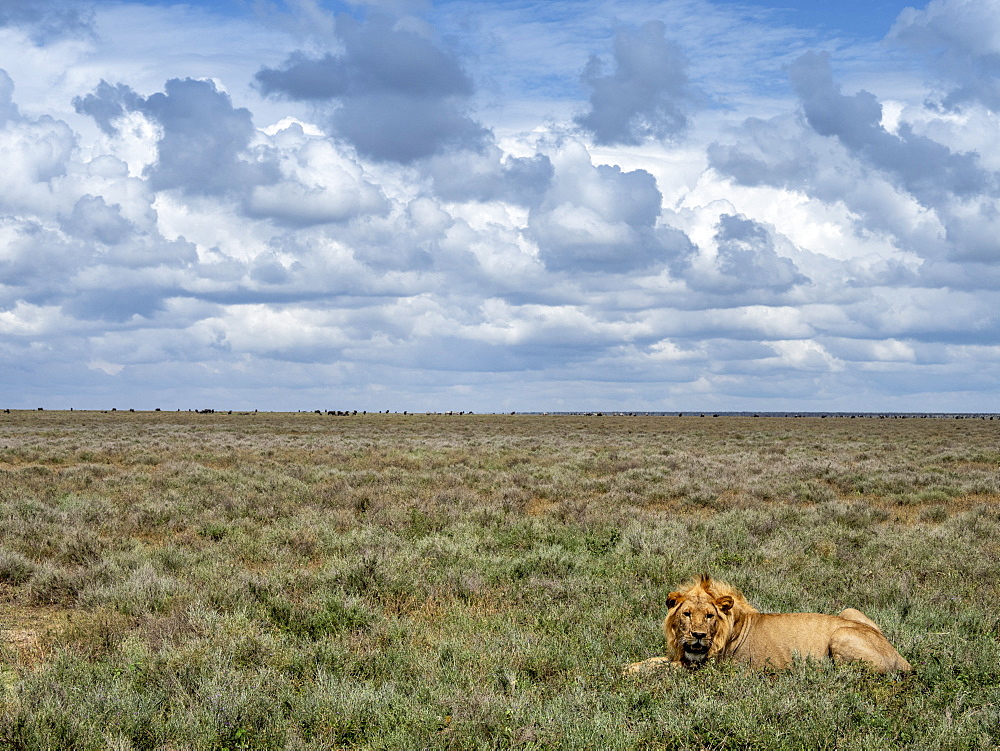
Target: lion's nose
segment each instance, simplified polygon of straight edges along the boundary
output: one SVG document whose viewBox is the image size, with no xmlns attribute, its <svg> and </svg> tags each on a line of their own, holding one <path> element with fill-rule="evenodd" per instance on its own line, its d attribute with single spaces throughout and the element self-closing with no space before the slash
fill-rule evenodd
<svg viewBox="0 0 1000 751">
<path fill-rule="evenodd" d="M 707 636 L 707 632 L 700 632 L 692 631 L 692 636 L 699 641 L 703 639 Z"/>
</svg>

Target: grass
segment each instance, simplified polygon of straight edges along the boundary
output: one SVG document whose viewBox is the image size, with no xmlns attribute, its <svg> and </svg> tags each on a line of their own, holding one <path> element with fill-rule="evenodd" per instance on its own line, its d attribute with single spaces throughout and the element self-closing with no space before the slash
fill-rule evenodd
<svg viewBox="0 0 1000 751">
<path fill-rule="evenodd" d="M 608 748 L 992 748 L 1000 741 L 1000 578 L 1000 423 L 989 420 L 501 416 L 10 412 L 0 422 L 0 746 L 23 749 L 102 748 Z M 731 665 L 640 679 L 621 677 L 622 666 L 662 652 L 661 622 L 667 592 L 701 570 L 734 582 L 763 610 L 835 612 L 852 605 L 872 616 L 916 669 L 906 680 L 886 679 L 859 668 L 803 664 L 787 672 L 748 673 Z"/>
</svg>

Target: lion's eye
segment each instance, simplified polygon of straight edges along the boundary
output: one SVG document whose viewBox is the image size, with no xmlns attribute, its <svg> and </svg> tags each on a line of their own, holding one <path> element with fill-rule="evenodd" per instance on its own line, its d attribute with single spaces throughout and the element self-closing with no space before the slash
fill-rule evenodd
<svg viewBox="0 0 1000 751">
<path fill-rule="evenodd" d="M 712 620 L 710 619 L 714 618 L 714 615 L 710 613 L 707 613 L 705 616 L 707 620 Z"/>
<path fill-rule="evenodd" d="M 684 617 L 689 618 L 691 617 L 691 615 L 690 611 L 683 613 Z"/>
</svg>

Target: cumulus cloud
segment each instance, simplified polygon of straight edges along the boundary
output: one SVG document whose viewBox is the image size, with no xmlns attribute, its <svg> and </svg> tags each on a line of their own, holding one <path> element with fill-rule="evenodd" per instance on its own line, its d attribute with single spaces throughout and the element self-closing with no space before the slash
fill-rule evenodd
<svg viewBox="0 0 1000 751">
<path fill-rule="evenodd" d="M 537 242 L 541 259 L 549 270 L 619 273 L 673 263 L 691 253 L 691 244 L 681 231 L 657 225 L 661 211 L 662 197 L 653 175 L 644 170 L 623 171 L 619 166 L 594 165 L 581 144 L 567 146 L 556 158 L 555 175 L 540 205 L 531 211 L 528 228 L 531 237 Z"/>
<path fill-rule="evenodd" d="M 0 126 L 4 126 L 11 119 L 16 118 L 19 114 L 18 110 L 13 100 L 14 84 L 8 73 L 4 70 L 0 68 Z"/>
<path fill-rule="evenodd" d="M 278 177 L 272 164 L 247 158 L 247 150 L 255 133 L 251 113 L 246 108 L 234 108 L 229 95 L 218 90 L 213 82 L 188 79 L 173 79 L 166 83 L 165 92 L 153 94 L 142 104 L 142 111 L 161 125 L 162 135 L 158 144 L 159 161 L 150 171 L 150 180 L 154 189 L 177 188 L 193 193 L 218 194 L 230 191 L 241 191 L 252 185 L 272 182 Z"/>
<path fill-rule="evenodd" d="M 805 123 L 790 115 L 781 115 L 769 120 L 747 119 L 728 142 L 712 143 L 707 150 L 710 166 L 737 185 L 760 191 L 778 189 L 778 195 L 792 194 L 795 204 L 807 199 L 816 215 L 797 233 L 810 240 L 817 250 L 837 258 L 854 259 L 871 238 L 880 238 L 906 253 L 939 258 L 947 253 L 942 222 L 938 214 L 901 189 L 897 179 L 860 160 L 837 139 L 819 135 Z M 817 233 L 830 234 L 830 239 L 817 246 Z M 862 274 L 871 282 L 875 278 Z"/>
<path fill-rule="evenodd" d="M 988 245 L 1000 187 L 997 173 L 985 167 L 978 150 L 960 152 L 918 131 L 913 124 L 900 117 L 889 131 L 882 102 L 867 90 L 846 96 L 833 78 L 827 53 L 805 53 L 788 66 L 789 78 L 801 106 L 802 122 L 783 114 L 767 120 L 748 118 L 729 142 L 712 144 L 707 151 L 711 166 L 738 183 L 750 187 L 770 186 L 796 191 L 826 203 L 838 202 L 849 208 L 854 243 L 859 245 L 874 234 L 885 237 L 903 255 L 911 252 L 933 263 L 925 264 L 919 273 L 925 284 L 993 285 L 990 272 L 960 281 L 963 275 L 946 264 L 970 262 L 993 264 L 1000 260 Z M 914 278 L 912 273 L 899 264 L 882 265 L 883 280 Z M 934 110 L 922 112 L 925 117 L 934 117 Z M 884 277 L 893 265 L 897 272 Z M 861 275 L 871 283 L 875 276 Z"/>
<path fill-rule="evenodd" d="M 442 199 L 454 201 L 504 201 L 530 207 L 537 205 L 548 189 L 554 174 L 554 167 L 548 155 L 540 154 L 524 157 L 505 155 L 496 146 L 477 152 L 460 151 L 442 154 L 431 158 L 427 165 L 427 171 L 433 180 L 435 191 Z"/>
<path fill-rule="evenodd" d="M 154 286 L 145 286 L 135 283 L 115 288 L 105 283 L 96 289 L 82 289 L 61 303 L 61 311 L 70 317 L 83 319 L 89 321 L 104 321 L 118 323 L 124 323 L 135 317 L 150 319 L 163 308 L 164 290 Z"/>
<path fill-rule="evenodd" d="M 921 9 L 907 6 L 900 14 L 890 33 L 890 37 L 914 49 L 929 58 L 946 78 L 951 87 L 944 97 L 942 103 L 944 107 L 951 109 L 970 103 L 978 103 L 994 111 L 1000 110 L 1000 21 L 993 0 L 933 0 Z"/>
<path fill-rule="evenodd" d="M 811 160 L 808 146 L 796 137 L 799 130 L 795 123 L 786 118 L 777 118 L 767 121 L 751 116 L 744 121 L 738 131 L 738 137 L 727 143 L 717 141 L 709 145 L 707 154 L 710 166 L 745 186 L 776 185 L 799 185 L 806 187 L 806 177 L 812 173 L 814 164 Z"/>
<path fill-rule="evenodd" d="M 37 214 L 47 215 L 53 205 L 53 181 L 65 174 L 77 143 L 75 135 L 65 123 L 46 115 L 36 118 L 22 116 L 12 97 L 14 85 L 7 73 L 0 68 L 0 162 L 5 166 L 0 172 L 0 212 L 27 219 Z"/>
<path fill-rule="evenodd" d="M 341 154 L 325 139 L 307 136 L 299 125 L 293 124 L 277 134 L 274 140 L 277 164 L 282 180 L 255 186 L 245 202 L 246 213 L 251 217 L 269 218 L 280 224 L 296 227 L 344 221 L 359 215 L 384 213 L 388 208 L 388 203 L 381 190 L 367 178 L 360 165 Z"/>
<path fill-rule="evenodd" d="M 156 213 L 151 207 L 152 195 L 141 179 L 130 177 L 127 166 L 112 156 L 97 156 L 87 163 L 80 163 L 77 138 L 65 122 L 46 116 L 35 119 L 22 115 L 10 98 L 9 76 L 0 76 L 6 118 L 0 129 L 0 152 L 4 157 L 5 169 L 0 175 L 0 309 L 15 310 L 55 309 L 66 320 L 124 322 L 133 316 L 148 317 L 163 309 L 163 302 L 183 285 L 175 274 L 198 259 L 193 246 L 183 240 L 167 240 L 155 229 Z"/>
<path fill-rule="evenodd" d="M 182 240 L 168 241 L 158 236 L 142 236 L 135 233 L 132 225 L 122 218 L 117 209 L 92 196 L 84 196 L 76 204 L 73 214 L 63 218 L 61 229 L 48 228 L 36 222 L 0 221 L 0 241 L 5 245 L 0 260 L 0 309 L 16 306 L 20 302 L 35 306 L 54 307 L 69 319 L 114 321 L 123 322 L 135 315 L 148 318 L 162 309 L 165 299 L 176 295 L 192 294 L 184 289 L 191 283 L 184 271 L 198 261 L 194 245 Z"/>
<path fill-rule="evenodd" d="M 1000 236 L 1000 208 L 995 201 L 984 201 L 958 207 L 952 214 L 946 228 L 946 238 L 952 244 L 951 260 L 1000 265 L 1000 251 L 997 240 Z"/>
<path fill-rule="evenodd" d="M 118 135 L 118 123 L 129 111 L 139 111 L 144 101 L 142 97 L 125 84 L 120 83 L 113 86 L 106 81 L 101 80 L 95 91 L 83 96 L 74 97 L 73 104 L 78 113 L 91 116 L 106 135 Z"/>
<path fill-rule="evenodd" d="M 575 119 L 577 124 L 592 134 L 598 144 L 638 144 L 648 138 L 671 138 L 684 130 L 688 124 L 687 112 L 693 101 L 686 69 L 687 62 L 679 46 L 665 37 L 666 25 L 659 21 L 648 21 L 637 30 L 620 30 L 615 35 L 613 44 L 614 70 L 609 73 L 605 73 L 605 65 L 599 57 L 591 57 L 582 75 L 583 84 L 591 90 L 589 111 Z"/>
<path fill-rule="evenodd" d="M 298 51 L 280 68 L 261 68 L 254 77 L 262 93 L 297 100 L 336 104 L 331 121 L 336 132 L 367 158 L 407 163 L 451 149 L 478 149 L 487 141 L 488 131 L 469 117 L 465 110 L 474 87 L 456 58 L 412 30 L 395 27 L 385 16 L 374 16 L 364 24 L 344 15 L 336 22 L 337 37 L 344 51 L 315 58 Z"/>
<path fill-rule="evenodd" d="M 788 68 L 793 87 L 800 99 L 809 125 L 820 135 L 833 136 L 864 161 L 895 176 L 908 191 L 926 205 L 937 206 L 952 195 L 967 196 L 995 188 L 996 178 L 980 167 L 978 154 L 973 153 L 954 153 L 944 145 L 927 137 L 915 134 L 907 123 L 901 123 L 897 134 L 889 133 L 882 124 L 882 107 L 875 95 L 863 90 L 851 96 L 842 94 L 834 82 L 827 53 L 805 53 Z"/>
<path fill-rule="evenodd" d="M 278 172 L 266 157 L 257 158 L 248 151 L 256 132 L 250 111 L 245 108 L 234 108 L 228 93 L 218 90 L 213 81 L 188 79 L 167 80 L 164 91 L 143 98 L 124 84 L 113 86 L 102 80 L 95 92 L 73 101 L 77 111 L 92 116 L 104 132 L 110 135 L 117 134 L 119 121 L 130 111 L 140 112 L 159 126 L 156 163 L 146 169 L 154 190 L 177 189 L 193 194 L 219 195 L 229 192 L 242 192 L 252 186 L 276 181 Z"/>
<path fill-rule="evenodd" d="M 785 292 L 797 285 L 808 283 L 808 278 L 801 274 L 792 260 L 777 253 L 772 235 L 768 228 L 760 223 L 741 215 L 721 214 L 714 235 L 716 255 L 713 263 L 707 268 L 694 267 L 687 275 L 688 282 L 695 288 L 722 294 L 743 293 L 751 290 L 766 291 L 774 293 Z"/>
<path fill-rule="evenodd" d="M 59 0 L 4 0 L 0 5 L 0 26 L 21 26 L 30 29 L 31 36 L 37 43 L 42 44 L 55 38 L 66 36 L 88 35 L 93 33 L 94 12 L 91 5 L 85 2 L 66 3 Z"/>
<path fill-rule="evenodd" d="M 342 155 L 324 138 L 306 134 L 300 123 L 292 122 L 267 139 L 255 128 L 250 110 L 234 107 L 228 94 L 219 90 L 213 81 L 170 79 L 163 92 L 143 98 L 124 84 L 113 86 L 103 81 L 91 95 L 73 100 L 78 112 L 93 116 L 107 136 L 118 137 L 130 111 L 138 113 L 156 126 L 156 159 L 143 170 L 153 191 L 178 189 L 188 195 L 240 197 L 243 212 L 252 218 L 269 219 L 280 225 L 303 226 L 343 221 L 362 214 L 385 212 L 387 204 L 379 188 L 366 178 L 360 165 Z"/>
<path fill-rule="evenodd" d="M 134 231 L 133 225 L 123 217 L 119 205 L 108 205 L 103 197 L 88 195 L 83 196 L 76 202 L 70 215 L 62 220 L 62 230 L 83 240 L 93 241 L 106 245 L 117 245 L 129 237 Z"/>
</svg>

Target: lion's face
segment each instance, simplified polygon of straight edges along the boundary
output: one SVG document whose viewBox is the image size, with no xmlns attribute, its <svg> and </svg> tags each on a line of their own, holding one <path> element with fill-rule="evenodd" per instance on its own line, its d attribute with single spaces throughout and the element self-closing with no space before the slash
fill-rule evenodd
<svg viewBox="0 0 1000 751">
<path fill-rule="evenodd" d="M 732 620 L 730 614 L 733 604 L 733 597 L 725 596 L 716 598 L 706 592 L 687 593 L 683 594 L 675 592 L 669 595 L 667 603 L 670 609 L 665 624 L 668 639 L 675 652 L 675 658 L 687 664 L 700 664 L 723 649 L 731 631 Z"/>
</svg>

